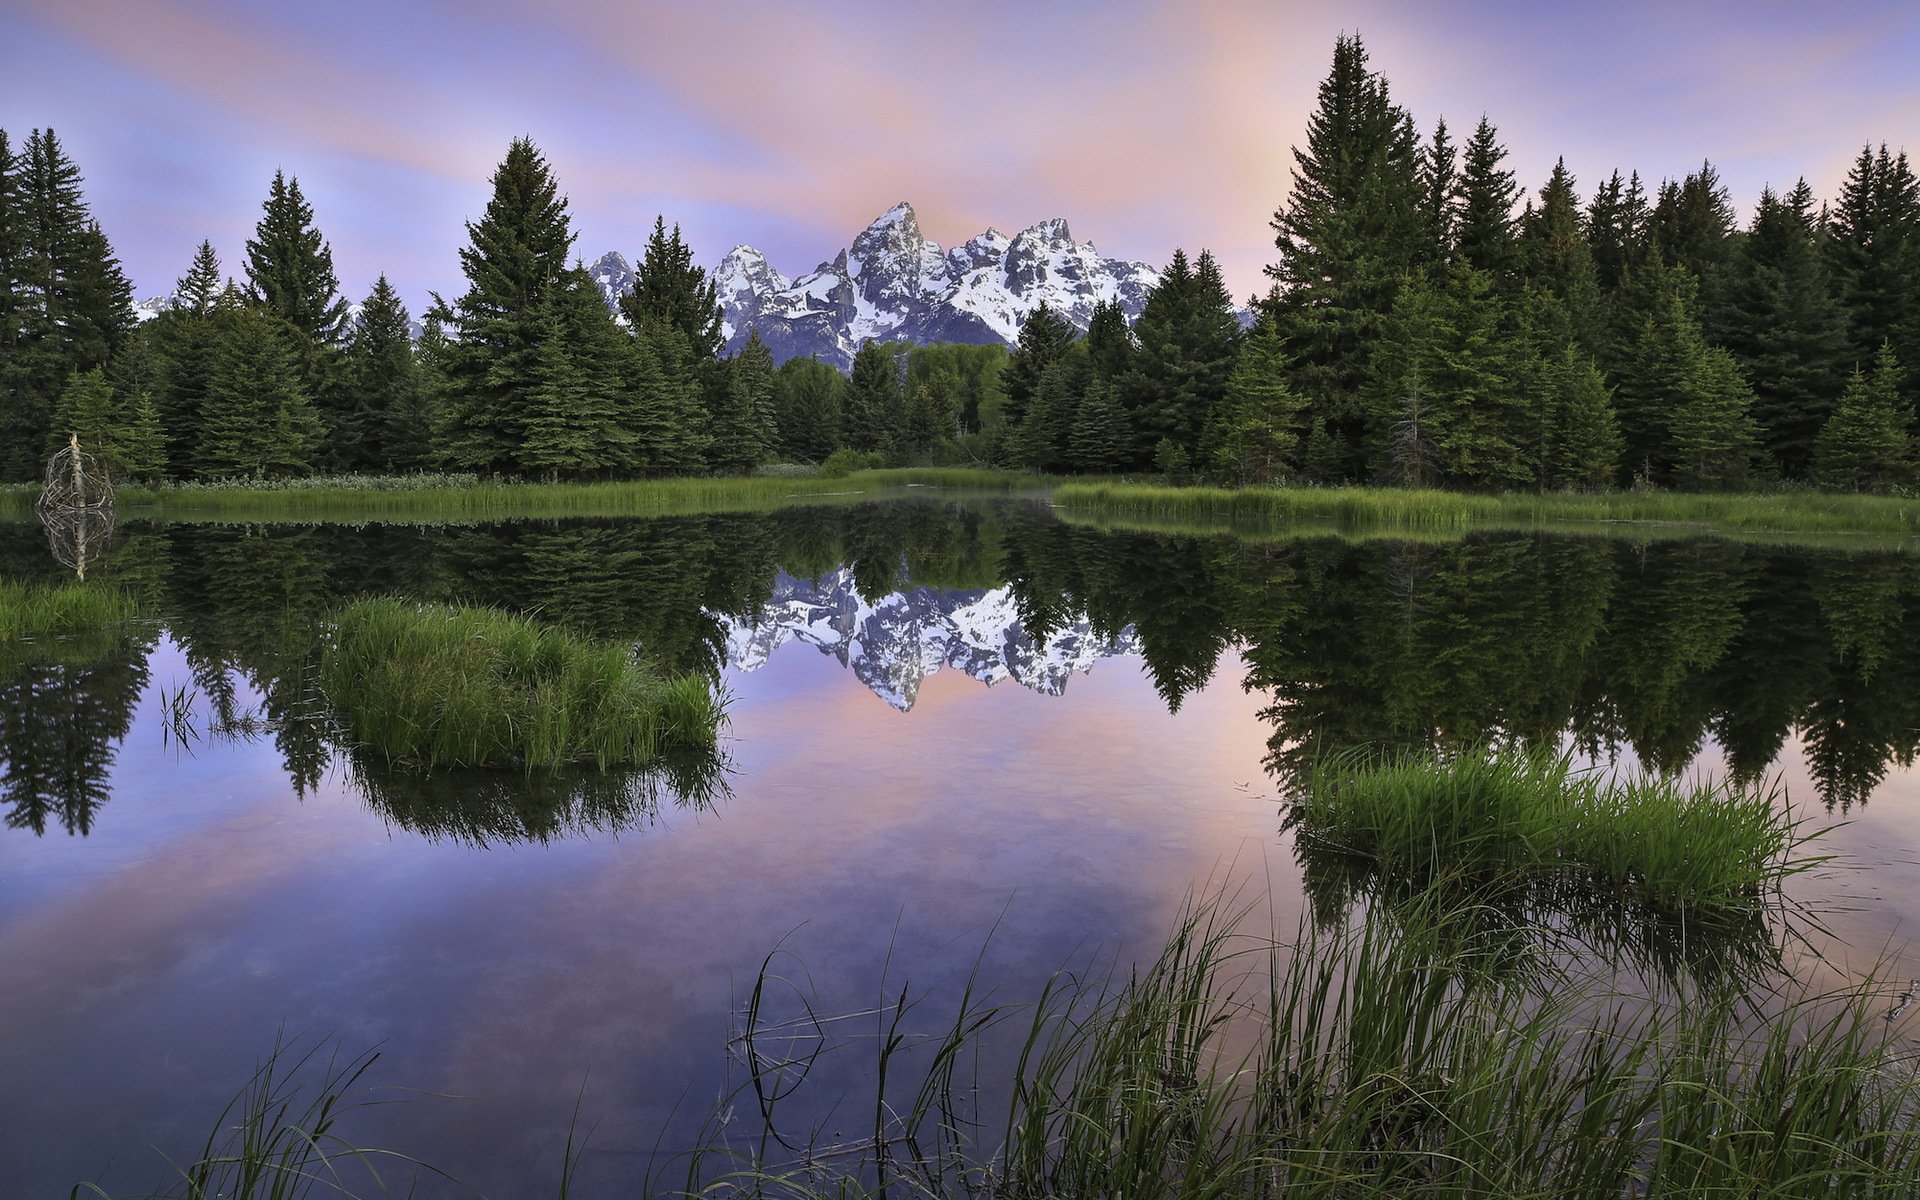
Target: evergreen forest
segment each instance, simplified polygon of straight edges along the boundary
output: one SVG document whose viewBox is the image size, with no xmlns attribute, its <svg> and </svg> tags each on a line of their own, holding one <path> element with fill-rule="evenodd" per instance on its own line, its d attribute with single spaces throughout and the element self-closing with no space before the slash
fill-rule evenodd
<svg viewBox="0 0 1920 1200">
<path fill-rule="evenodd" d="M 465 289 L 412 315 L 383 275 L 350 307 L 313 209 L 291 173 L 271 179 L 254 235 L 228 265 L 209 241 L 194 250 L 165 310 L 138 322 L 128 279 L 83 195 L 81 171 L 49 128 L 0 139 L 0 482 L 30 482 L 72 434 L 120 479 L 213 481 L 443 471 L 550 481 L 744 473 L 774 462 L 856 465 L 974 463 L 1057 473 L 1140 473 L 1232 484 L 1355 483 L 1488 490 L 1588 490 L 1638 485 L 1707 492 L 1790 485 L 1896 493 L 1914 484 L 1914 392 L 1920 381 L 1920 186 L 1904 150 L 1862 146 L 1836 197 L 1820 200 L 1804 180 L 1759 194 L 1744 229 L 1712 163 L 1656 185 L 1616 169 L 1585 194 L 1561 161 L 1535 191 L 1516 178 L 1495 125 L 1483 115 L 1463 140 L 1442 118 L 1423 131 L 1353 36 L 1339 39 L 1273 225 L 1269 291 L 1237 306 L 1211 253 L 1175 251 L 1136 320 L 1108 301 L 1083 330 L 1043 306 L 1028 317 L 1015 346 L 865 344 L 846 373 L 809 358 L 778 364 L 756 336 L 729 357 L 714 282 L 667 220 L 656 218 L 629 290 L 611 307 L 576 258 L 567 200 L 542 153 L 526 138 L 511 143 L 459 256 Z"/>
</svg>

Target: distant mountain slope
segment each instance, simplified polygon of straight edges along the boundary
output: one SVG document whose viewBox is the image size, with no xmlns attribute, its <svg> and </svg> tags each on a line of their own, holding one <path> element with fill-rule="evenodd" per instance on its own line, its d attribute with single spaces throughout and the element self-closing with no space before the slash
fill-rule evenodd
<svg viewBox="0 0 1920 1200">
<path fill-rule="evenodd" d="M 761 252 L 747 245 L 734 248 L 713 272 L 731 354 L 756 330 L 778 361 L 811 355 L 844 368 L 865 340 L 1012 345 L 1026 317 L 1044 302 L 1084 330 L 1098 301 L 1117 298 L 1130 320 L 1137 318 L 1160 274 L 1145 263 L 1100 258 L 1092 243 L 1074 243 L 1064 218 L 1041 222 L 1010 238 L 992 228 L 947 251 L 923 237 L 911 206 L 902 201 L 877 218 L 841 252 L 806 275 L 790 280 L 772 267 Z M 616 251 L 602 256 L 589 270 L 612 305 L 633 283 L 632 265 Z"/>
</svg>

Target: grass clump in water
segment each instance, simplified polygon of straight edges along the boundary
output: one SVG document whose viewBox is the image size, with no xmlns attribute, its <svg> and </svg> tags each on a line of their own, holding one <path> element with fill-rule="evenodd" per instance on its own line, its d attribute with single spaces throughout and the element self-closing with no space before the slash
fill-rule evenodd
<svg viewBox="0 0 1920 1200">
<path fill-rule="evenodd" d="M 661 676 L 635 660 L 628 646 L 584 640 L 529 619 L 479 607 L 422 605 L 391 599 L 358 600 L 336 613 L 321 653 L 321 684 L 347 732 L 364 748 L 394 763 L 424 767 L 485 767 L 638 766 L 668 752 L 714 750 L 725 706 L 706 679 Z"/>
<path fill-rule="evenodd" d="M 137 614 L 137 606 L 132 596 L 115 588 L 77 583 L 50 585 L 0 580 L 0 643 L 82 634 L 129 621 Z"/>
<path fill-rule="evenodd" d="M 1519 751 L 1470 750 L 1448 761 L 1406 756 L 1377 762 L 1344 755 L 1318 767 L 1295 796 L 1291 818 L 1314 846 L 1374 861 L 1384 872 L 1417 878 L 1464 877 L 1490 881 L 1563 881 L 1632 899 L 1663 913 L 1711 915 L 1753 910 L 1789 876 L 1821 860 L 1791 857 L 1801 838 L 1800 827 L 1773 790 L 1707 782 L 1687 785 L 1673 779 L 1651 778 L 1625 782 L 1574 768 L 1569 759 Z"/>
</svg>

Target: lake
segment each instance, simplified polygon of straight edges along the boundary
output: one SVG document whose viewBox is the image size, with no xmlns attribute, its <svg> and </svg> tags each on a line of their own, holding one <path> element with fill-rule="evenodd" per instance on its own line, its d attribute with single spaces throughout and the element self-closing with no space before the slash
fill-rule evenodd
<svg viewBox="0 0 1920 1200">
<path fill-rule="evenodd" d="M 1836 862 L 1789 884 L 1809 918 L 1791 962 L 1818 982 L 1920 977 L 1911 926 L 1920 906 L 1920 559 L 1897 548 L 1772 544 L 1641 530 L 1625 537 L 1486 532 L 1454 540 L 1351 540 L 1323 531 L 1255 539 L 1101 530 L 1032 503 L 921 500 L 759 514 L 449 526 L 127 523 L 89 574 L 135 591 L 150 619 L 107 635 L 0 650 L 0 1195 L 53 1196 L 86 1179 L 117 1195 L 153 1187 L 189 1158 L 277 1040 L 284 1059 L 380 1051 L 343 1133 L 432 1163 L 416 1195 L 556 1195 L 568 1133 L 584 1138 L 574 1195 L 636 1195 L 649 1163 L 691 1144 L 708 1118 L 735 1108 L 718 1137 L 751 1141 L 738 1034 L 754 982 L 768 965 L 764 1020 L 812 1016 L 849 1046 L 817 1060 L 794 1120 L 827 1144 L 870 1130 L 873 1046 L 905 989 L 909 1035 L 936 1034 L 968 982 L 998 1003 L 1028 1002 L 1060 969 L 1150 961 L 1190 896 L 1229 894 L 1284 937 L 1356 895 L 1297 846 L 1282 799 L 1312 763 L 1334 750 L 1528 743 L 1620 769 L 1775 781 Z M 709 673 L 730 696 L 725 769 L 642 777 L 450 772 L 422 780 L 346 752 L 312 683 L 314 646 L 329 606 L 363 593 L 488 604 L 624 643 L 671 670 Z M 52 580 L 62 574 L 37 524 L 0 523 L 0 576 Z M 380 1169 L 403 1193 L 415 1170 L 398 1159 Z M 1009 1047 L 982 1061 L 988 1091 Z"/>
</svg>

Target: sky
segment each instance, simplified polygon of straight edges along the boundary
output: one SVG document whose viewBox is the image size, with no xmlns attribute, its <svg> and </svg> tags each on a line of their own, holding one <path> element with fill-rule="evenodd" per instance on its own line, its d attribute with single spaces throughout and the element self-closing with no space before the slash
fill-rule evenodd
<svg viewBox="0 0 1920 1200">
<path fill-rule="evenodd" d="M 1274 257 L 1269 221 L 1288 193 L 1291 165 L 1339 34 L 1356 33 L 1424 134 L 1442 116 L 1461 139 L 1484 114 L 1497 128 L 1521 185 L 1535 192 L 1562 156 L 1585 195 L 1614 168 L 1676 180 L 1710 159 L 1745 217 L 1764 184 L 1783 190 L 1801 176 L 1830 199 L 1862 145 L 1885 143 L 1920 154 L 1920 5 L 1910 0 L 1676 0 L 1606 4 L 1564 0 L 941 0 L 701 0 L 329 0 L 0 0 L 0 123 L 17 145 L 31 128 L 52 127 L 85 176 L 87 197 L 141 297 L 168 293 L 204 238 L 236 276 L 276 169 L 299 179 L 351 300 L 385 272 L 417 314 L 432 289 L 453 298 L 465 287 L 457 256 L 511 139 L 529 136 L 554 167 L 586 262 L 613 248 L 635 259 L 657 213 L 680 225 L 701 263 L 712 267 L 734 244 L 754 244 L 790 276 L 830 258 L 895 201 L 912 202 L 926 236 L 951 246 L 992 225 L 1008 233 L 1056 216 L 1106 255 L 1164 265 L 1175 248 L 1212 250 L 1237 297 L 1264 290 L 1262 270 Z"/>
</svg>

